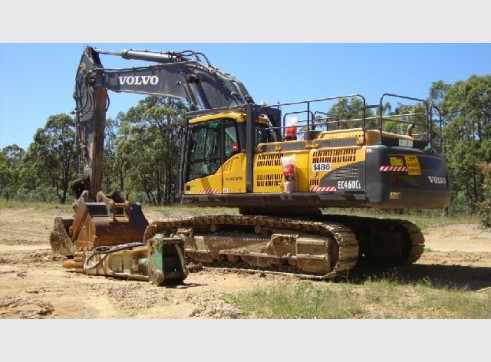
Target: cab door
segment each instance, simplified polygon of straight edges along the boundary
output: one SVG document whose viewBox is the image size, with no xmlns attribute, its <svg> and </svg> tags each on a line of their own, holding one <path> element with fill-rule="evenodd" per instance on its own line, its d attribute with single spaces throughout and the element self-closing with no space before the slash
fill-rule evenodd
<svg viewBox="0 0 491 362">
<path fill-rule="evenodd" d="M 246 193 L 246 180 L 245 176 L 246 170 L 246 154 L 240 152 L 240 147 L 237 126 L 237 122 L 232 119 L 223 119 L 223 134 L 224 156 L 224 162 L 222 168 L 222 175 L 223 193 Z"/>
<path fill-rule="evenodd" d="M 184 191 L 187 194 L 207 194 L 222 193 L 222 168 L 221 168 L 223 156 L 222 135 L 222 124 L 221 120 L 212 120 L 214 121 L 204 122 L 193 126 L 190 130 L 190 135 L 187 162 L 186 177 Z"/>
</svg>

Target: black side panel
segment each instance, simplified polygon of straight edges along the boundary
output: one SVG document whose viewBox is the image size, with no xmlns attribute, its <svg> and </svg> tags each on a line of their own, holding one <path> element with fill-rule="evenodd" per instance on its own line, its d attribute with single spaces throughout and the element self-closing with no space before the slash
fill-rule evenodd
<svg viewBox="0 0 491 362">
<path fill-rule="evenodd" d="M 354 193 L 364 193 L 366 188 L 365 162 L 357 162 L 346 166 L 338 168 L 330 172 L 320 180 L 319 185 L 321 187 L 330 187 L 336 189 L 335 193 L 339 194 Z"/>
<path fill-rule="evenodd" d="M 380 145 L 367 148 L 366 159 L 367 163 L 366 182 L 367 204 L 372 207 L 392 209 L 417 208 L 447 208 L 450 200 L 450 189 L 448 171 L 443 156 L 435 152 L 427 152 L 422 150 Z M 412 164 L 416 159 L 416 167 Z"/>
<path fill-rule="evenodd" d="M 390 175 L 380 172 L 380 166 L 386 164 L 387 151 L 387 147 L 383 146 L 377 146 L 373 147 L 367 147 L 366 158 L 366 188 L 367 202 L 374 204 L 380 204 L 384 203 L 389 192 L 388 193 L 390 179 Z"/>
</svg>

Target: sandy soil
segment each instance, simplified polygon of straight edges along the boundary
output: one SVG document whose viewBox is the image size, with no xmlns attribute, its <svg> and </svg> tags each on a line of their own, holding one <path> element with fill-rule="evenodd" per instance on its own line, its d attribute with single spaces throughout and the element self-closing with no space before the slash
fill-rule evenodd
<svg viewBox="0 0 491 362">
<path fill-rule="evenodd" d="M 251 290 L 259 286 L 283 282 L 296 283 L 297 279 L 282 276 L 223 272 L 208 270 L 190 274 L 183 285 L 171 288 L 158 287 L 146 282 L 121 280 L 79 274 L 67 271 L 60 266 L 64 258 L 51 253 L 48 240 L 55 216 L 63 216 L 59 210 L 48 212 L 37 212 L 31 209 L 1 209 L 0 214 L 0 319 L 228 319 L 244 317 L 238 309 L 222 301 L 220 297 L 223 293 Z M 398 271 L 411 280 L 426 278 L 449 285 L 465 286 L 471 290 L 485 290 L 491 287 L 491 230 L 482 228 L 477 225 L 453 225 L 443 227 L 431 228 L 425 232 L 427 251 L 416 264 L 402 268 Z M 353 278 L 366 278 L 366 272 L 362 268 L 352 274 Z M 158 215 L 147 213 L 150 220 Z"/>
</svg>

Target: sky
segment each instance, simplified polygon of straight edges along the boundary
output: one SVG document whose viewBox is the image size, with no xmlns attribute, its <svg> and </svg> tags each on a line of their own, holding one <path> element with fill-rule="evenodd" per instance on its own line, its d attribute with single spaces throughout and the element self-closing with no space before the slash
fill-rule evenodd
<svg viewBox="0 0 491 362">
<path fill-rule="evenodd" d="M 281 102 L 291 102 L 357 93 L 363 95 L 369 104 L 377 103 L 384 92 L 426 99 L 433 81 L 442 80 L 449 83 L 467 79 L 472 75 L 491 75 L 491 43 L 276 43 L 94 43 L 0 43 L 0 149 L 8 145 L 15 144 L 25 149 L 29 146 L 37 129 L 44 127 L 49 116 L 64 113 L 68 114 L 76 107 L 72 97 L 77 67 L 85 46 L 90 45 L 103 50 L 120 51 L 127 49 L 145 49 L 157 51 L 178 51 L 190 49 L 206 54 L 212 64 L 229 73 L 244 84 L 257 104 L 263 100 L 270 104 Z M 107 116 L 114 118 L 118 112 L 125 112 L 137 103 L 143 96 L 109 92 L 111 102 Z M 121 68 L 150 63 L 130 61 L 114 56 L 102 56 L 102 64 L 108 68 Z"/>
</svg>

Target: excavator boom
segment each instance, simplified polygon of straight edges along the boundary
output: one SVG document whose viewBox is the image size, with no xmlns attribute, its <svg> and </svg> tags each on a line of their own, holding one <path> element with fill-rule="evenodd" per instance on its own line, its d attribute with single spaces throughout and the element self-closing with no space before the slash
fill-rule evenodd
<svg viewBox="0 0 491 362">
<path fill-rule="evenodd" d="M 127 50 L 120 52 L 104 51 L 87 46 L 81 58 L 75 81 L 74 97 L 76 104 L 75 110 L 77 129 L 77 148 L 83 161 L 83 177 L 72 184 L 78 199 L 83 190 L 88 190 L 90 199 L 95 200 L 97 192 L 101 190 L 105 123 L 108 104 L 108 91 L 132 93 L 179 98 L 185 100 L 199 109 L 206 110 L 225 107 L 230 107 L 254 102 L 244 86 L 244 85 L 228 74 L 213 66 L 208 62 L 202 62 L 201 57 L 207 58 L 202 54 L 190 51 L 160 53 L 147 51 Z M 100 54 L 120 57 L 124 59 L 152 62 L 156 64 L 118 69 L 103 68 Z"/>
</svg>

